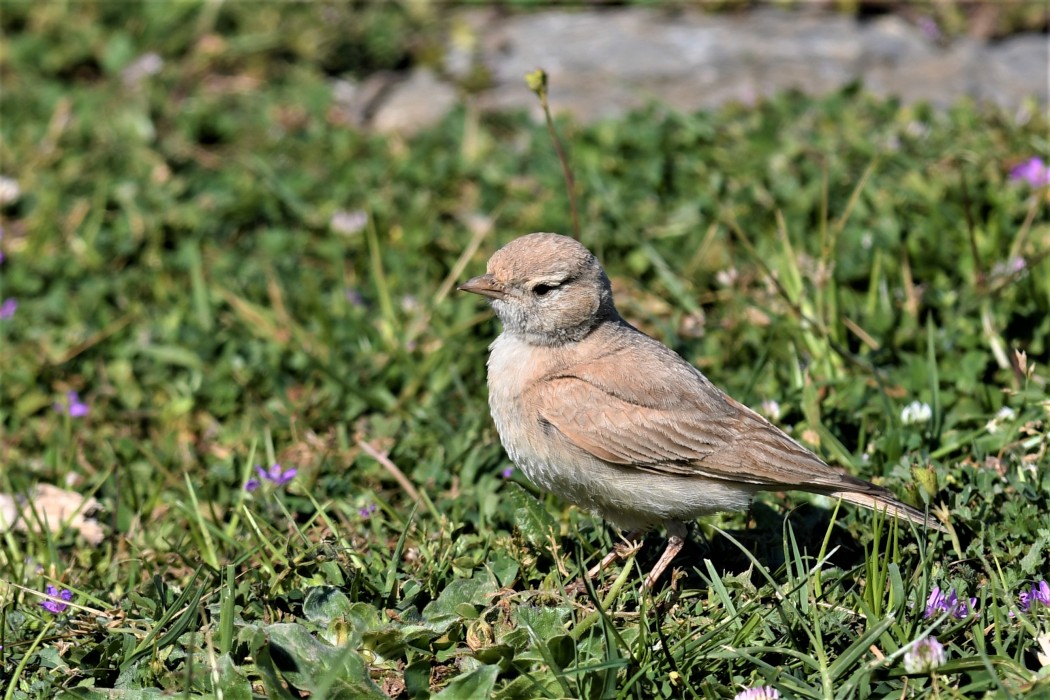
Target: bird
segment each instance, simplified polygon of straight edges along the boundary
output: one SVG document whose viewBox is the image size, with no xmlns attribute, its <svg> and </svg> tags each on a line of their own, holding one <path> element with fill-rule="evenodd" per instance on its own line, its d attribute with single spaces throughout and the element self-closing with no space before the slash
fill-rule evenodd
<svg viewBox="0 0 1050 700">
<path fill-rule="evenodd" d="M 616 308 L 609 279 L 597 257 L 576 239 L 554 233 L 541 232 L 520 236 L 497 250 L 488 261 L 486 272 L 458 286 L 459 290 L 487 297 L 503 328 L 490 346 L 487 364 L 488 404 L 502 444 L 510 459 L 533 484 L 597 515 L 635 537 L 661 525 L 668 534 L 665 550 L 646 578 L 645 586 L 651 589 L 684 545 L 688 522 L 718 512 L 746 511 L 757 491 L 801 490 L 825 495 L 943 531 L 944 527 L 919 510 L 900 501 L 888 490 L 833 467 L 750 408 L 729 396 L 672 349 L 623 320 Z M 612 552 L 588 573 L 592 576 L 616 556 Z"/>
</svg>

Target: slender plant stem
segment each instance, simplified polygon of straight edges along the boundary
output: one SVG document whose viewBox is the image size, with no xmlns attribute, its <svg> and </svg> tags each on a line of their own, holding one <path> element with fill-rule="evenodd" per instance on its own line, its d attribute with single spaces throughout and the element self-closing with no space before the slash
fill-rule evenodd
<svg viewBox="0 0 1050 700">
<path fill-rule="evenodd" d="M 580 240 L 581 236 L 576 197 L 574 177 L 568 162 L 563 145 L 554 125 L 549 106 L 547 85 L 548 81 L 547 73 L 542 69 L 538 69 L 526 75 L 525 79 L 528 86 L 538 97 L 543 111 L 548 132 L 561 165 L 569 199 L 573 228 L 574 239 Z"/>
</svg>

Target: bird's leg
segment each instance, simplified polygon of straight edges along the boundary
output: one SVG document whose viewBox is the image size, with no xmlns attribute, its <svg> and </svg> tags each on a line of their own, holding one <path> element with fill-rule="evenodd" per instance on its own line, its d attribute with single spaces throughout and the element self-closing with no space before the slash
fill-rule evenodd
<svg viewBox="0 0 1050 700">
<path fill-rule="evenodd" d="M 610 552 L 599 562 L 587 572 L 587 578 L 592 579 L 599 575 L 601 571 L 617 559 L 626 556 L 630 553 L 631 549 L 637 547 L 637 541 L 644 533 L 645 529 L 638 529 L 630 532 L 623 538 L 623 542 L 616 544 Z"/>
<path fill-rule="evenodd" d="M 646 578 L 645 583 L 645 589 L 651 589 L 667 567 L 683 547 L 687 531 L 685 524 L 678 522 L 667 523 L 668 539 L 667 545 L 663 553 Z"/>
<path fill-rule="evenodd" d="M 610 564 L 619 557 L 619 551 L 615 546 L 611 551 L 606 554 L 597 564 L 587 571 L 586 576 L 589 579 L 594 579 Z"/>
</svg>

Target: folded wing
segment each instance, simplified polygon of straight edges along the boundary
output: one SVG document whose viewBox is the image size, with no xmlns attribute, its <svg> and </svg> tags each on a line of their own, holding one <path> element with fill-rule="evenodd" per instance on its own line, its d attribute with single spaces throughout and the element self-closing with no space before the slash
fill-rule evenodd
<svg viewBox="0 0 1050 700">
<path fill-rule="evenodd" d="M 677 355 L 641 333 L 612 351 L 546 378 L 534 388 L 541 419 L 549 423 L 573 444 L 603 461 L 676 476 L 693 475 L 778 488 L 798 488 L 827 492 L 850 489 L 879 492 L 883 490 L 831 467 L 753 411 L 726 395 Z"/>
</svg>

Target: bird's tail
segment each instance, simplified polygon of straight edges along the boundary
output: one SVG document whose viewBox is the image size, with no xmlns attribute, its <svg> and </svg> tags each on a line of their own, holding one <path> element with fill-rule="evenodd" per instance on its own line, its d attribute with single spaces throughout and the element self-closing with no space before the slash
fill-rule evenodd
<svg viewBox="0 0 1050 700">
<path fill-rule="evenodd" d="M 922 511 L 901 502 L 889 495 L 883 495 L 878 493 L 850 491 L 838 491 L 828 494 L 833 498 L 840 498 L 847 502 L 879 512 L 883 512 L 896 518 L 910 521 L 923 526 L 942 532 L 947 532 L 946 528 L 939 522 Z"/>
</svg>

